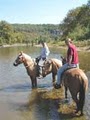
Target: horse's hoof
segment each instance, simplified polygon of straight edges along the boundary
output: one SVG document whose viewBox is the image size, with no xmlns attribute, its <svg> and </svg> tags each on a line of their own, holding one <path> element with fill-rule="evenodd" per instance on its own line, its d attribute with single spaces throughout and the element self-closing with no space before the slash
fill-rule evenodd
<svg viewBox="0 0 90 120">
<path fill-rule="evenodd" d="M 79 111 L 80 110 L 76 110 L 75 113 L 77 114 Z"/>
<path fill-rule="evenodd" d="M 83 116 L 85 114 L 81 113 L 80 116 Z"/>
<path fill-rule="evenodd" d="M 36 77 L 39 79 L 42 79 L 43 77 L 44 76 L 40 75 Z"/>
<path fill-rule="evenodd" d="M 72 116 L 75 117 L 79 117 L 80 116 L 79 113 L 73 113 Z"/>
<path fill-rule="evenodd" d="M 73 112 L 75 113 L 74 114 L 77 116 L 83 116 L 84 115 L 83 112 L 82 112 L 78 110 L 77 110 Z"/>
<path fill-rule="evenodd" d="M 53 86 L 55 86 L 55 84 L 57 83 L 53 82 Z"/>
<path fill-rule="evenodd" d="M 69 101 L 66 97 L 65 99 L 65 103 L 68 103 Z"/>
<path fill-rule="evenodd" d="M 32 86 L 32 89 L 37 89 L 37 86 Z"/>
</svg>

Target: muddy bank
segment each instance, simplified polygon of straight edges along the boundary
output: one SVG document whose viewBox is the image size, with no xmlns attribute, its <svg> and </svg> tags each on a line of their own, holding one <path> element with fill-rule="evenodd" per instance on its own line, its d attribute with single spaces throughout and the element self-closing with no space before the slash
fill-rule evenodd
<svg viewBox="0 0 90 120">
<path fill-rule="evenodd" d="M 68 98 L 69 99 L 65 100 L 64 93 L 64 89 L 59 89 L 57 90 L 53 88 L 49 89 L 37 88 L 37 89 L 30 91 L 31 92 L 27 94 L 27 99 L 28 97 L 27 101 L 25 97 L 23 100 L 23 96 L 25 96 L 25 92 L 24 94 L 19 93 L 19 99 L 17 96 L 18 92 L 16 95 L 12 94 L 17 97 L 15 97 L 16 98 L 18 99 L 14 100 L 14 98 L 13 98 L 10 97 L 13 97 L 9 95 L 10 99 L 8 102 L 6 100 L 2 102 L 1 100 L 0 103 L 0 120 L 63 120 L 67 119 L 76 120 L 84 120 L 86 119 L 85 116 L 78 117 L 73 114 L 75 109 L 75 105 L 71 98 L 69 92 L 68 94 Z"/>
</svg>

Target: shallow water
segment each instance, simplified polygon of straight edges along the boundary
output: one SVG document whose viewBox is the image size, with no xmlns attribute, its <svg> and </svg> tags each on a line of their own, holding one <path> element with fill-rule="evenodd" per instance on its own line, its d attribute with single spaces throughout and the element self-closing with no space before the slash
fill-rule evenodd
<svg viewBox="0 0 90 120">
<path fill-rule="evenodd" d="M 16 47 L 0 48 L 0 120 L 44 120 L 66 120 L 64 119 L 70 120 L 68 119 L 75 120 L 89 120 L 90 115 L 89 110 L 90 112 L 90 88 L 88 91 L 86 95 L 86 101 L 85 105 L 84 110 L 85 115 L 83 117 L 79 118 L 70 116 L 72 115 L 65 114 L 60 112 L 58 108 L 58 104 L 56 104 L 60 102 L 64 105 L 67 105 L 67 104 L 63 98 L 61 101 L 58 99 L 52 99 L 51 100 L 50 95 L 48 99 L 44 99 L 43 96 L 45 96 L 46 93 L 51 92 L 49 95 L 52 94 L 53 89 L 52 84 L 51 78 L 51 74 L 46 77 L 43 79 L 38 79 L 38 87 L 36 90 L 32 90 L 31 87 L 31 82 L 29 77 L 27 74 L 25 69 L 23 65 L 16 67 L 13 66 L 13 63 L 17 56 L 19 52 L 19 51 L 23 51 L 29 55 L 33 58 L 34 58 L 39 55 L 40 49 L 41 48 L 36 48 L 28 46 L 24 46 L 22 47 Z M 80 62 L 80 64 L 81 68 L 85 70 L 90 81 L 90 62 L 89 64 L 90 57 L 90 53 L 79 52 Z M 60 49 L 51 48 L 52 53 L 51 51 L 50 57 L 59 58 L 60 58 L 60 53 L 64 55 L 65 51 Z M 68 102 L 68 105 L 70 105 L 69 102 L 72 99 L 70 98 Z M 55 94 L 58 94 L 55 92 L 54 90 Z"/>
</svg>

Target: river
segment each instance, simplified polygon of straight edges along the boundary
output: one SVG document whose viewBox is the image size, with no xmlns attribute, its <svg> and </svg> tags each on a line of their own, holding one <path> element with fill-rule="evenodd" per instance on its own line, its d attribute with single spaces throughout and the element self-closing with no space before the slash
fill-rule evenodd
<svg viewBox="0 0 90 120">
<path fill-rule="evenodd" d="M 23 46 L 17 46 L 19 47 L 14 47 L 0 48 L 0 120 L 66 120 L 64 119 L 70 120 L 68 119 L 75 120 L 88 120 L 90 119 L 90 115 L 89 110 L 90 112 L 90 89 L 88 89 L 88 91 L 86 94 L 86 100 L 84 108 L 84 111 L 85 115 L 80 118 L 74 117 L 69 116 L 71 115 L 62 114 L 59 110 L 58 112 L 57 104 L 57 100 L 51 99 L 53 100 L 44 99 L 43 96 L 45 96 L 46 93 L 49 93 L 49 95 L 53 94 L 54 92 L 56 95 L 57 89 L 56 91 L 53 91 L 52 80 L 51 79 L 51 75 L 49 75 L 42 79 L 38 79 L 38 87 L 36 90 L 32 90 L 31 86 L 31 82 L 29 77 L 26 72 L 26 70 L 22 63 L 20 66 L 16 67 L 13 66 L 13 63 L 17 56 L 20 51 L 22 51 L 29 55 L 33 58 L 37 57 L 39 55 L 40 49 L 39 47 Z M 80 53 L 79 51 L 80 66 L 85 72 L 89 79 L 90 82 L 90 79 L 90 52 L 85 52 L 81 51 Z M 60 54 L 65 55 L 66 50 L 61 49 L 57 48 L 50 48 L 51 53 L 49 57 L 52 58 L 60 58 Z M 89 82 L 89 87 L 90 85 L 90 83 Z"/>
</svg>

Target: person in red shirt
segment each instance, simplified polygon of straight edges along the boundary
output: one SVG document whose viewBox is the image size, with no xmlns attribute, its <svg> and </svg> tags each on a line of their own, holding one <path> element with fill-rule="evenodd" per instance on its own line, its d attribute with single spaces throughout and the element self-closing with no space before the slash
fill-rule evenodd
<svg viewBox="0 0 90 120">
<path fill-rule="evenodd" d="M 57 81 L 55 85 L 54 86 L 56 89 L 61 88 L 61 84 L 62 80 L 61 82 L 61 76 L 64 71 L 69 68 L 78 67 L 79 69 L 79 62 L 77 48 L 76 47 L 72 42 L 71 38 L 67 38 L 69 39 L 65 40 L 65 42 L 68 47 L 67 53 L 66 62 L 63 66 L 58 69 L 57 74 Z"/>
</svg>

